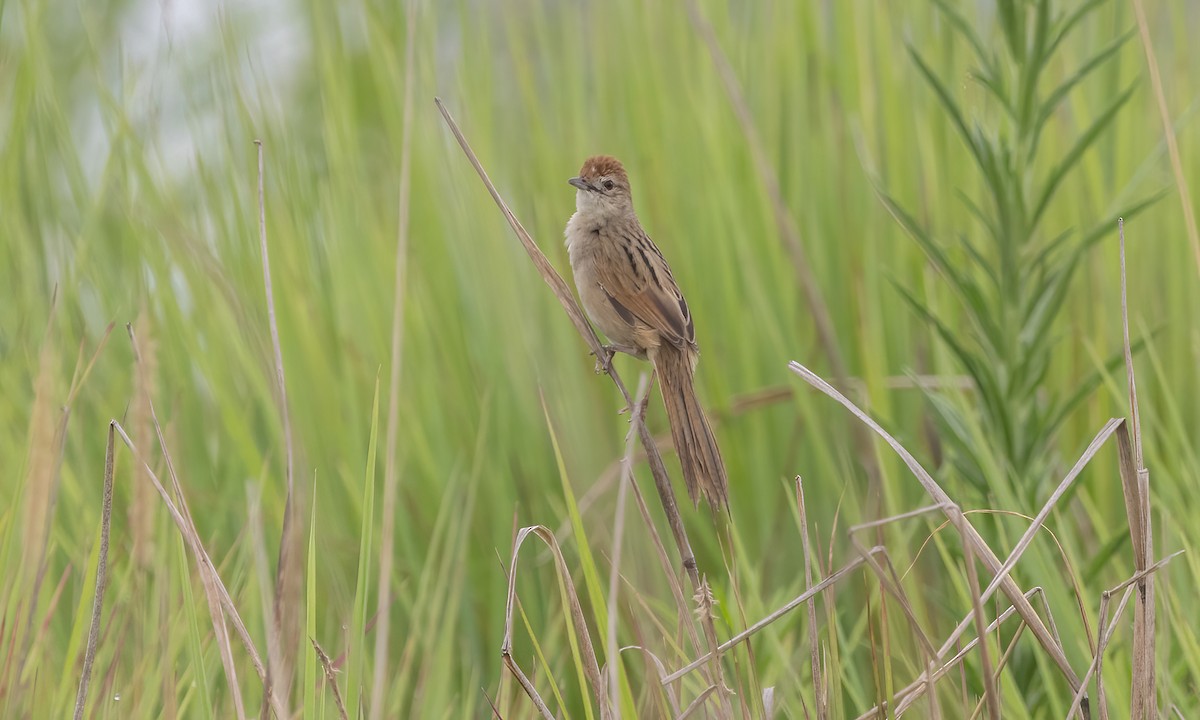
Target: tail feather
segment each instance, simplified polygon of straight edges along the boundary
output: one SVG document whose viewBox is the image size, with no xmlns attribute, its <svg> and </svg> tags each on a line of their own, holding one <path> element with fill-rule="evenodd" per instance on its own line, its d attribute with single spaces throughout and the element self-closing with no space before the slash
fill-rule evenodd
<svg viewBox="0 0 1200 720">
<path fill-rule="evenodd" d="M 658 374 L 662 396 L 670 424 L 673 442 L 681 464 L 686 485 L 693 503 L 698 505 L 700 494 L 715 509 L 728 508 L 728 479 L 717 442 L 696 395 L 693 382 L 694 352 L 664 344 L 652 352 L 651 359 Z"/>
</svg>

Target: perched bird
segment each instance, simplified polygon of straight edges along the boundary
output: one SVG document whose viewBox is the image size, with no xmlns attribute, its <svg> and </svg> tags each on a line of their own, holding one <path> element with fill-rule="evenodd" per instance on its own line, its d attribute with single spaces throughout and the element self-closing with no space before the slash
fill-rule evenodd
<svg viewBox="0 0 1200 720">
<path fill-rule="evenodd" d="M 568 180 L 576 189 L 576 211 L 565 228 L 566 245 L 575 281 L 585 312 L 612 343 L 601 363 L 608 364 L 612 352 L 621 351 L 651 362 L 656 370 L 676 449 L 690 497 L 697 505 L 701 494 L 714 509 L 728 508 L 728 481 L 720 450 L 694 390 L 693 375 L 699 354 L 692 315 L 664 257 L 642 227 L 633 206 L 629 180 L 621 163 L 613 157 L 600 155 L 586 159 L 578 176 Z"/>
</svg>

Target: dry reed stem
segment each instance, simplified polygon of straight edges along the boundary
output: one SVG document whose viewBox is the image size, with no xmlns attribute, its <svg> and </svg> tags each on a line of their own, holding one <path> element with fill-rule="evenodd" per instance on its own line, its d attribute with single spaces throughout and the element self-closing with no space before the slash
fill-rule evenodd
<svg viewBox="0 0 1200 720">
<path fill-rule="evenodd" d="M 107 562 L 109 547 L 113 490 L 114 460 L 114 423 L 110 422 L 105 457 L 100 544 L 92 612 L 81 677 L 74 710 L 74 720 L 82 720 L 86 704 L 88 690 L 98 642 L 104 595 L 107 583 Z"/>
<path fill-rule="evenodd" d="M 1138 572 L 1118 585 L 1102 593 L 1099 617 L 1101 633 L 1097 648 L 1096 656 L 1083 677 L 1081 689 L 1077 690 L 1067 714 L 1068 720 L 1078 711 L 1084 690 L 1093 675 L 1097 678 L 1100 711 L 1101 717 L 1107 717 L 1107 709 L 1103 701 L 1104 692 L 1100 689 L 1102 682 L 1101 669 L 1105 650 L 1115 631 L 1118 622 L 1136 585 L 1140 587 L 1145 578 L 1155 573 L 1184 551 L 1179 550 Z M 1111 598 L 1120 591 L 1122 598 L 1110 622 L 1106 628 L 1105 623 Z"/>
<path fill-rule="evenodd" d="M 539 273 L 555 295 L 569 318 L 596 358 L 603 357 L 604 350 L 593 329 L 585 317 L 569 288 L 509 208 L 490 179 L 455 121 L 439 98 L 435 98 L 435 103 L 450 130 L 534 264 Z M 671 483 L 654 439 L 647 427 L 643 424 L 639 432 L 662 505 L 681 557 L 681 561 L 691 580 L 693 588 L 699 587 L 699 573 L 678 508 Z M 612 363 L 608 363 L 605 370 L 629 407 L 633 406 L 632 398 Z"/>
<path fill-rule="evenodd" d="M 339 715 L 342 720 L 348 720 L 348 713 L 338 685 L 336 679 L 336 674 L 329 657 L 316 641 L 316 640 L 310 637 L 310 641 L 323 670 L 327 684 L 332 687 L 332 690 Z"/>
<path fill-rule="evenodd" d="M 254 140 L 257 150 L 258 182 L 259 236 L 269 328 L 272 342 L 276 387 L 284 435 L 286 456 L 286 496 L 274 591 L 274 622 L 268 625 L 268 679 L 274 689 L 270 693 L 278 698 L 286 718 L 289 714 L 288 705 L 296 647 L 286 639 L 293 638 L 297 631 L 299 617 L 297 603 L 291 600 L 300 596 L 301 572 L 299 565 L 299 536 L 295 518 L 294 465 L 294 451 L 282 355 L 270 272 L 265 213 L 264 182 L 264 149 L 262 140 Z M 262 712 L 263 720 L 267 719 L 267 705 L 264 701 Z"/>
<path fill-rule="evenodd" d="M 1135 15 L 1151 81 L 1155 96 L 1174 177 L 1179 195 L 1185 223 L 1185 227 L 1197 267 L 1200 273 L 1200 236 L 1182 163 L 1164 92 L 1156 58 L 1154 54 L 1142 0 L 1132 0 Z"/>
<path fill-rule="evenodd" d="M 671 683 L 676 681 L 715 658 L 719 657 L 738 644 L 768 626 L 808 600 L 831 586 L 866 562 L 866 556 L 881 553 L 886 553 L 886 549 L 880 546 L 876 546 L 865 553 L 855 558 L 814 586 L 719 646 L 714 650 L 700 657 L 666 677 L 664 683 Z"/>
<path fill-rule="evenodd" d="M 808 635 L 815 711 L 817 720 L 827 720 L 828 716 L 826 689 L 822 680 L 815 601 L 814 597 L 807 602 Z M 812 569 L 809 532 L 802 477 L 796 475 L 796 493 L 801 535 L 801 544 L 804 557 L 805 590 L 812 590 Z"/>
<path fill-rule="evenodd" d="M 513 616 L 516 603 L 516 575 L 520 549 L 525 540 L 532 534 L 542 540 L 550 549 L 554 558 L 561 591 L 566 595 L 567 609 L 579 642 L 584 672 L 599 706 L 601 720 L 608 720 L 612 716 L 587 623 L 567 565 L 552 531 L 544 526 L 529 526 L 519 530 L 516 535 L 508 568 L 508 586 L 505 613 L 505 628 L 501 651 L 505 663 L 544 717 L 554 719 L 529 679 L 517 664 L 512 655 Z"/>
<path fill-rule="evenodd" d="M 1068 681 L 1073 691 L 1079 688 L 1079 680 L 1066 657 L 1063 649 L 1052 636 L 1014 580 L 1007 575 L 1000 575 L 1001 564 L 999 559 L 971 524 L 963 519 L 963 530 L 973 549 L 997 577 L 1000 588 L 1014 605 L 1021 616 Z M 788 367 L 812 386 L 837 401 L 885 440 L 902 459 L 935 502 L 945 508 L 956 506 L 947 494 L 933 478 L 902 445 L 853 403 L 825 381 L 799 363 L 794 361 Z"/>
<path fill-rule="evenodd" d="M 411 142 L 413 119 L 416 54 L 416 31 L 419 0 L 408 0 L 406 7 L 405 59 L 398 200 L 397 239 L 391 336 L 391 352 L 385 450 L 385 466 L 382 505 L 381 537 L 377 607 L 378 621 L 375 632 L 374 669 L 369 713 L 371 720 L 380 720 L 383 716 L 384 693 L 388 669 L 388 656 L 390 633 L 391 579 L 394 556 L 394 540 L 398 482 L 397 442 L 399 431 L 399 391 L 403 351 L 404 325 L 411 191 Z"/>
<path fill-rule="evenodd" d="M 986 703 L 991 720 L 1000 720 L 1001 716 L 1000 700 L 994 676 L 986 630 L 986 623 L 980 591 L 974 546 L 969 540 L 967 527 L 968 523 L 960 508 L 954 507 L 952 517 L 962 536 L 965 564 L 977 636 L 980 640 L 980 665 L 984 683 L 983 699 Z"/>
<path fill-rule="evenodd" d="M 1124 426 L 1118 436 L 1119 463 L 1136 570 L 1143 571 L 1147 569 L 1153 556 L 1153 550 L 1149 486 L 1149 472 L 1144 462 L 1136 380 L 1129 334 L 1125 243 L 1123 218 L 1119 220 L 1122 330 L 1129 399 L 1131 427 Z M 1139 584 L 1134 611 L 1130 717 L 1134 720 L 1151 720 L 1158 717 L 1155 656 L 1155 589 L 1153 575 L 1147 574 Z M 1144 26 L 1144 18 L 1140 17 L 1140 3 L 1136 3 L 1139 8 L 1139 25 Z"/>
<path fill-rule="evenodd" d="M 636 483 L 630 483 L 638 509 L 649 534 L 676 606 L 679 624 L 683 627 L 696 652 L 702 652 L 709 647 L 702 643 L 696 628 L 691 608 L 683 593 L 682 586 L 669 558 L 640 489 Z M 644 423 L 646 405 L 644 401 L 637 411 L 639 415 L 637 422 Z M 702 673 L 706 683 L 715 684 L 706 667 Z"/>
<path fill-rule="evenodd" d="M 619 580 L 628 486 L 633 480 L 633 455 L 638 421 L 631 418 L 630 427 L 626 435 L 622 477 L 618 488 L 614 520 L 613 539 L 607 608 L 608 621 L 606 647 L 608 689 L 614 718 L 620 718 L 619 696 L 620 659 L 617 640 Z M 640 375 L 635 406 L 644 409 L 644 404 L 648 396 L 649 377 L 644 372 Z"/>
</svg>

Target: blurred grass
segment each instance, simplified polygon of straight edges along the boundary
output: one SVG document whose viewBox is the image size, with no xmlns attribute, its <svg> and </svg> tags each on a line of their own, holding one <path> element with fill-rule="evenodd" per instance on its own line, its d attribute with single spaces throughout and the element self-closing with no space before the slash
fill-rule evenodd
<svg viewBox="0 0 1200 720">
<path fill-rule="evenodd" d="M 0 6 L 0 489 L 0 716 L 62 716 L 72 704 L 92 594 L 106 422 L 137 413 L 132 351 L 118 330 L 70 404 L 65 436 L 57 437 L 72 380 L 112 323 L 147 318 L 140 339 L 157 343 L 154 396 L 199 532 L 263 654 L 272 587 L 262 585 L 247 524 L 251 498 L 262 495 L 262 532 L 275 558 L 284 504 L 282 430 L 276 409 L 256 229 L 254 137 L 267 147 L 267 227 L 299 470 L 300 513 L 314 516 L 305 607 L 313 639 L 369 680 L 372 655 L 350 629 L 371 626 L 370 584 L 389 581 L 394 589 L 387 716 L 480 717 L 484 688 L 508 717 L 531 709 L 500 664 L 506 557 L 515 525 L 562 525 L 578 495 L 621 453 L 626 425 L 605 382 L 433 112 L 432 95 L 444 97 L 513 210 L 564 273 L 562 228 L 574 205 L 567 179 L 587 154 L 609 151 L 627 162 L 641 218 L 670 261 L 698 320 L 700 392 L 718 417 L 739 395 L 782 384 L 796 389 L 795 399 L 724 419 L 717 432 L 731 471 L 739 609 L 707 513 L 686 513 L 693 545 L 730 634 L 801 592 L 803 575 L 789 479 L 804 475 L 809 517 L 825 574 L 851 555 L 842 528 L 863 519 L 867 488 L 838 407 L 788 379 L 791 358 L 823 371 L 812 326 L 739 129 L 705 51 L 676 3 L 424 2 L 419 22 L 411 232 L 399 432 L 400 496 L 394 577 L 374 577 L 375 559 L 359 557 L 379 522 L 362 474 L 375 424 L 373 387 L 389 356 L 401 125 L 404 4 L 285 2 L 207 10 L 122 1 L 11 0 Z M 965 73 L 971 54 L 930 4 L 707 2 L 702 3 L 741 81 L 825 295 L 864 405 L 924 460 L 932 453 L 921 427 L 928 407 L 918 391 L 890 388 L 887 378 L 908 372 L 959 375 L 955 361 L 885 279 L 894 278 L 953 327 L 966 322 L 957 301 L 872 193 L 871 172 L 936 236 L 948 240 L 971 221 L 954 190 L 978 194 L 980 181 L 904 49 L 912 42 L 972 115 L 998 112 Z M 1196 495 L 1200 286 L 1174 193 L 1129 224 L 1131 310 L 1135 336 L 1163 326 L 1137 361 L 1159 554 L 1189 548 L 1160 581 L 1162 704 L 1195 709 L 1200 653 L 1192 596 L 1200 577 Z M 196 574 L 156 498 L 151 498 L 148 563 L 131 558 L 135 485 L 147 481 L 119 449 L 110 577 L 90 707 L 101 717 L 227 716 L 233 711 Z M 1151 91 L 1145 83 L 1061 189 L 1043 221 L 1047 234 L 1085 227 L 1172 182 Z M 1080 574 L 1093 632 L 1099 593 L 1132 573 L 1115 452 L 1104 450 L 1050 523 Z M 1059 340 L 1044 384 L 1065 390 L 1099 366 L 1120 340 L 1116 243 L 1106 241 L 1084 261 L 1054 330 Z M 858 576 L 826 597 L 822 642 L 836 644 L 834 714 L 862 711 L 879 698 L 870 642 L 880 643 L 878 584 Z M 1152 7 L 1151 27 L 1188 177 L 1200 178 L 1200 131 L 1194 121 L 1200 52 L 1187 33 L 1200 22 L 1196 6 L 1182 3 Z M 653 626 L 676 621 L 644 529 L 631 522 L 622 571 L 640 598 L 621 605 L 621 643 L 654 645 L 674 669 L 685 662 Z M 811 701 L 802 618 L 772 625 L 737 672 L 775 690 L 789 716 Z M 927 631 L 941 638 L 968 604 L 954 539 L 939 537 L 906 578 Z M 1141 48 L 1133 41 L 1069 97 L 1040 140 L 1061 154 L 1116 92 L 1144 74 Z M 1070 694 L 1033 643 L 1023 638 L 1002 684 L 1007 718 L 1061 716 Z M 518 582 L 524 611 L 554 678 L 574 677 L 565 621 L 544 560 Z M 1073 664 L 1085 666 L 1088 642 L 1054 545 L 1040 539 L 1015 572 L 1023 587 L 1044 583 Z M 1060 80 L 1134 24 L 1127 5 L 1115 1 L 1084 22 L 1047 72 Z M 1120 374 L 1069 419 L 1057 445 L 1068 466 L 1105 418 L 1125 412 Z M 566 552 L 574 570 L 589 553 L 607 571 L 613 492 L 584 511 Z M 881 451 L 883 512 L 903 512 L 926 501 L 901 464 Z M 1119 635 L 1106 664 L 1113 707 L 1127 706 L 1128 635 Z M 922 662 L 892 618 L 890 673 L 905 684 Z M 919 521 L 887 534 L 902 568 L 932 527 Z M 999 547 L 1010 547 L 1026 524 L 1005 517 L 979 522 Z M 998 37 L 989 3 L 961 8 L 989 42 Z M 249 709 L 262 693 L 245 653 L 234 649 Z M 634 660 L 625 665 L 638 707 L 654 675 Z M 999 486 L 989 506 L 1034 513 L 1015 492 Z M 563 711 L 582 717 L 586 690 L 565 683 Z M 312 679 L 309 638 L 292 638 Z M 532 643 L 518 637 L 516 651 L 533 667 Z M 666 419 L 655 403 L 649 421 L 661 433 Z M 563 450 L 560 476 L 547 421 Z M 605 608 L 591 601 L 597 636 Z M 161 464 L 150 435 L 139 446 Z M 635 360 L 616 362 L 630 379 Z"/>
</svg>

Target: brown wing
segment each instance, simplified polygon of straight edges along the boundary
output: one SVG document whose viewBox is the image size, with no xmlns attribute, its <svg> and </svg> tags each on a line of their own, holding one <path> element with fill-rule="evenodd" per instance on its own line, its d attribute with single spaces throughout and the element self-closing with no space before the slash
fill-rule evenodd
<svg viewBox="0 0 1200 720">
<path fill-rule="evenodd" d="M 658 249 L 639 227 L 634 234 L 613 238 L 605 247 L 607 252 L 616 253 L 611 262 L 596 262 L 598 279 L 617 312 L 631 323 L 635 320 L 660 332 L 667 341 L 676 346 L 694 345 L 694 325 L 688 306 L 671 274 L 669 267 Z M 630 268 L 631 272 L 617 271 L 625 268 Z"/>
</svg>

